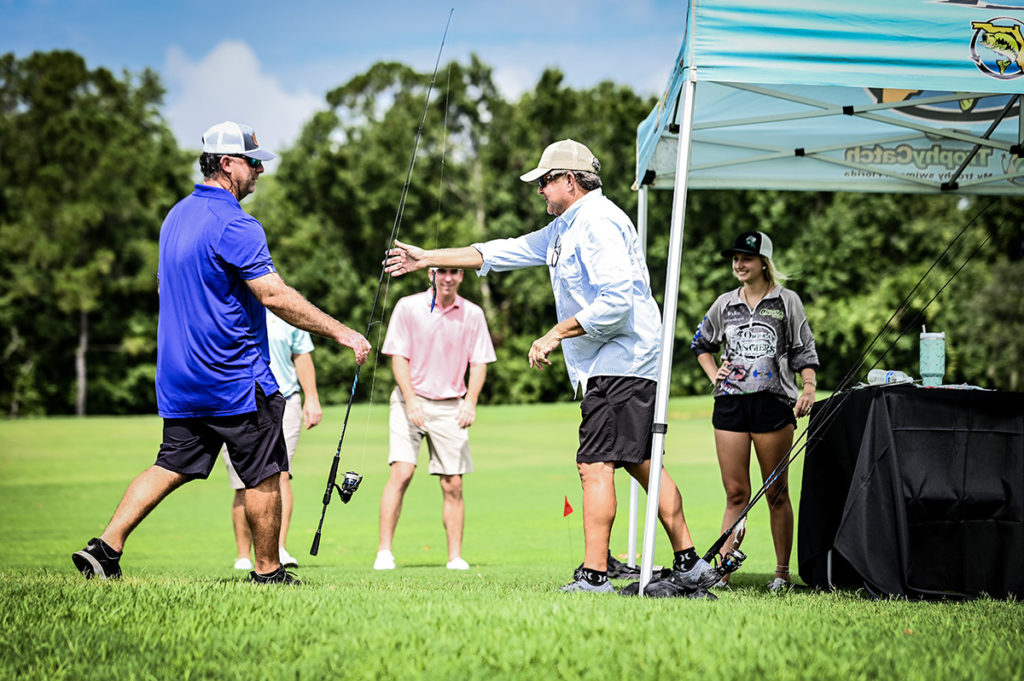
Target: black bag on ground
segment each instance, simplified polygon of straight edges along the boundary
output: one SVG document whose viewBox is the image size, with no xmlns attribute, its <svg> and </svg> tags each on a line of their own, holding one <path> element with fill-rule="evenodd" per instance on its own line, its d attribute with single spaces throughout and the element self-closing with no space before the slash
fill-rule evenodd
<svg viewBox="0 0 1024 681">
<path fill-rule="evenodd" d="M 705 589 L 696 589 L 691 586 L 683 584 L 676 573 L 670 569 L 665 568 L 652 574 L 651 580 L 644 589 L 644 595 L 649 597 L 662 598 L 673 597 L 714 599 L 718 598 Z M 618 594 L 625 596 L 638 596 L 640 581 L 627 584 Z"/>
</svg>

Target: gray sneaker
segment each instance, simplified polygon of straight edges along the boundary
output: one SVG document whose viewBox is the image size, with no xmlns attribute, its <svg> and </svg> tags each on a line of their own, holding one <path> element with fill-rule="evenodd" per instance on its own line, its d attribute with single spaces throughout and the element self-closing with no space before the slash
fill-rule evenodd
<svg viewBox="0 0 1024 681">
<path fill-rule="evenodd" d="M 122 575 L 119 565 L 120 553 L 116 552 L 100 538 L 92 538 L 84 549 L 73 553 L 72 558 L 75 566 L 87 580 L 95 576 L 103 579 L 120 579 Z"/>
<path fill-rule="evenodd" d="M 559 589 L 563 592 L 585 592 L 608 593 L 614 593 L 614 588 L 610 582 L 606 581 L 599 585 L 594 585 L 589 582 L 583 577 L 582 566 L 577 568 L 574 574 L 574 580 Z"/>
<path fill-rule="evenodd" d="M 701 558 L 699 558 L 695 565 L 688 570 L 673 569 L 677 581 L 696 590 L 705 590 L 717 584 L 721 576 L 718 570 Z"/>
</svg>

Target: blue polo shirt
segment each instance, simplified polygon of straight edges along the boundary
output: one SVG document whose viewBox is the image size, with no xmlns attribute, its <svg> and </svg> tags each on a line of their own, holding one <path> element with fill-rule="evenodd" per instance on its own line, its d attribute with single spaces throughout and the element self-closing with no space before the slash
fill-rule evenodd
<svg viewBox="0 0 1024 681">
<path fill-rule="evenodd" d="M 194 192 L 171 208 L 161 228 L 159 243 L 159 268 L 160 304 L 156 385 L 158 412 L 164 418 L 227 416 L 255 411 L 255 386 L 258 382 L 267 396 L 279 390 L 270 368 L 265 309 L 245 282 L 276 272 L 261 223 L 243 211 L 237 199 L 225 189 L 197 184 Z"/>
</svg>

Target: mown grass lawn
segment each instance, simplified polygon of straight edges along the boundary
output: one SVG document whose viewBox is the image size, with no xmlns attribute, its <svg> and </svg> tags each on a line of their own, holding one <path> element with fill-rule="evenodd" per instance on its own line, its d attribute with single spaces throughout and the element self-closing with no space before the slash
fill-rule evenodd
<svg viewBox="0 0 1024 681">
<path fill-rule="evenodd" d="M 862 593 L 798 590 L 781 597 L 764 591 L 774 565 L 765 507 L 755 507 L 744 549 L 750 557 L 717 603 L 557 593 L 583 555 L 579 484 L 574 464 L 578 404 L 482 407 L 471 435 L 477 472 L 466 479 L 467 521 L 464 556 L 473 566 L 467 574 L 444 570 L 446 557 L 438 483 L 420 471 L 406 498 L 395 544 L 397 571 L 374 572 L 379 496 L 386 478 L 387 406 L 375 404 L 354 407 L 343 452 L 342 470 L 355 469 L 366 477 L 349 505 L 334 499 L 328 511 L 319 557 L 308 555 L 344 410 L 329 407 L 322 426 L 303 434 L 295 466 L 296 507 L 288 549 L 301 560 L 302 588 L 254 588 L 232 569 L 234 547 L 229 516 L 231 496 L 223 469 L 172 494 L 131 536 L 122 563 L 126 578 L 119 583 L 85 582 L 74 570 L 69 555 L 102 530 L 130 479 L 153 461 L 160 436 L 160 419 L 151 417 L 0 421 L 0 543 L 5 549 L 0 574 L 0 679 L 321 679 L 620 679 L 693 678 L 764 679 L 1024 679 L 1024 612 L 1017 602 L 924 603 L 868 600 Z M 717 537 L 723 501 L 709 423 L 711 403 L 707 398 L 672 400 L 665 463 L 683 491 L 687 517 L 700 553 Z M 628 483 L 620 472 L 618 517 L 612 551 L 625 555 Z M 656 563 L 668 563 L 672 554 L 659 531 Z M 801 471 L 798 459 L 791 488 L 798 497 Z M 563 519 L 564 496 L 578 511 Z"/>
</svg>

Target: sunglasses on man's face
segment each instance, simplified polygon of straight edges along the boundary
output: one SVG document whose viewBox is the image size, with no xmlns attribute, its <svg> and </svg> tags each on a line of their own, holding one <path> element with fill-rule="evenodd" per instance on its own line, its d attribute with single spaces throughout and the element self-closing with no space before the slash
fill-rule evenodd
<svg viewBox="0 0 1024 681">
<path fill-rule="evenodd" d="M 545 175 L 538 179 L 538 184 L 541 189 L 544 189 L 546 186 L 559 177 L 566 174 L 565 172 L 552 172 Z"/>
<path fill-rule="evenodd" d="M 243 155 L 230 155 L 235 158 L 239 158 L 245 161 L 253 168 L 258 168 L 262 167 L 262 160 L 247 156 Z"/>
</svg>

